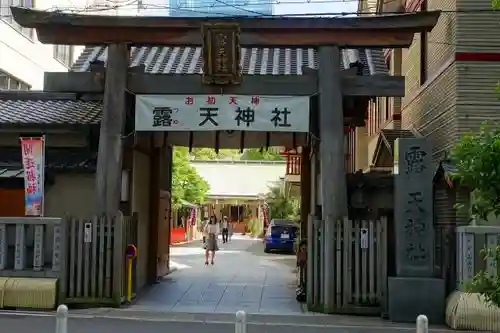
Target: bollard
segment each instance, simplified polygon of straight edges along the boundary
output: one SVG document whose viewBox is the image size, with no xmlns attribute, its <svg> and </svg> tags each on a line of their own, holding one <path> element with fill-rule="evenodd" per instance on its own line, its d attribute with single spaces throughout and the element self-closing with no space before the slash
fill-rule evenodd
<svg viewBox="0 0 500 333">
<path fill-rule="evenodd" d="M 56 333 L 67 333 L 67 325 L 68 313 L 68 309 L 66 305 L 59 305 L 57 309 L 56 316 Z"/>
<path fill-rule="evenodd" d="M 247 320 L 246 316 L 247 316 L 245 312 L 240 310 L 236 312 L 236 318 L 235 333 L 246 333 L 247 331 Z"/>
<path fill-rule="evenodd" d="M 424 315 L 419 315 L 416 320 L 416 333 L 428 333 L 428 318 Z"/>
</svg>

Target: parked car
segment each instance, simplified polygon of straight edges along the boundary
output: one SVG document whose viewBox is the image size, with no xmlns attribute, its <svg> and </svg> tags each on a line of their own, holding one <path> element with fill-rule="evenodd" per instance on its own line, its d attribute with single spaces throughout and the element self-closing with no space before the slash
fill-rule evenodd
<svg viewBox="0 0 500 333">
<path fill-rule="evenodd" d="M 283 220 L 273 219 L 269 223 L 264 240 L 265 247 L 264 252 L 268 253 L 273 250 L 278 250 L 280 251 L 294 253 L 294 245 L 297 234 L 298 228 L 297 224 L 290 220 Z"/>
</svg>

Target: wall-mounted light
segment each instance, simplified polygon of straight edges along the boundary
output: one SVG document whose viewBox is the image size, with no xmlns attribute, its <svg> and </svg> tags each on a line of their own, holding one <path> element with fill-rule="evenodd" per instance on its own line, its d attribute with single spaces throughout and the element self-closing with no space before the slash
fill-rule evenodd
<svg viewBox="0 0 500 333">
<path fill-rule="evenodd" d="M 122 170 L 121 185 L 121 201 L 124 202 L 128 202 L 129 200 L 129 194 L 130 178 L 130 174 L 129 170 Z"/>
</svg>

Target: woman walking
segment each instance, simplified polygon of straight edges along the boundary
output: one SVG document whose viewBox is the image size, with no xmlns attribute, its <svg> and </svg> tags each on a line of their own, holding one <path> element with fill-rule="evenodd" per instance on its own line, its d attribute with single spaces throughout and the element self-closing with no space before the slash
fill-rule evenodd
<svg viewBox="0 0 500 333">
<path fill-rule="evenodd" d="M 205 265 L 208 265 L 209 261 L 209 257 L 211 253 L 211 264 L 214 265 L 214 261 L 215 253 L 218 249 L 217 241 L 219 230 L 216 217 L 212 215 L 209 222 L 205 227 L 206 242 L 205 245 Z"/>
</svg>

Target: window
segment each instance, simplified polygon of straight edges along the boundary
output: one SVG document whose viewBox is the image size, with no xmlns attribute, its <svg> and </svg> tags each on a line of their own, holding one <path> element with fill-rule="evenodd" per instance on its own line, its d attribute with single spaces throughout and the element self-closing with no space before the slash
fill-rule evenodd
<svg viewBox="0 0 500 333">
<path fill-rule="evenodd" d="M 33 0 L 0 0 L 0 19 L 8 24 L 18 32 L 32 40 L 34 39 L 34 30 L 31 28 L 26 28 L 22 27 L 16 22 L 15 22 L 11 13 L 10 8 L 12 6 L 24 7 L 29 8 L 34 8 Z"/>
<path fill-rule="evenodd" d="M 425 83 L 427 79 L 427 73 L 428 41 L 428 37 L 426 32 L 421 32 L 420 35 L 420 85 L 426 84 Z M 423 0 L 420 9 L 420 11 L 427 11 L 427 0 Z"/>
<path fill-rule="evenodd" d="M 31 86 L 24 82 L 12 76 L 5 72 L 1 71 L 0 72 L 0 90 L 16 90 L 27 91 L 31 89 Z"/>
<path fill-rule="evenodd" d="M 64 65 L 69 68 L 73 63 L 73 56 L 74 50 L 73 46 L 67 45 L 54 45 L 53 48 L 53 57 Z"/>
</svg>

